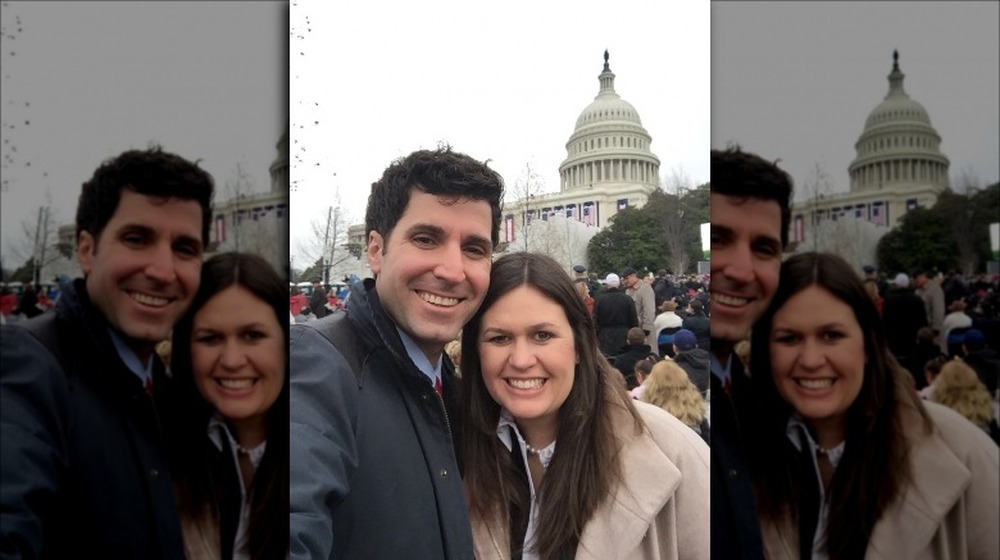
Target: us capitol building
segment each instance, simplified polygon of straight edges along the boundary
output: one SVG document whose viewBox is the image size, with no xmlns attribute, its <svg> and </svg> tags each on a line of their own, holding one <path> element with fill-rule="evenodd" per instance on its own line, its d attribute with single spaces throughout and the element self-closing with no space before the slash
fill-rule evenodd
<svg viewBox="0 0 1000 560">
<path fill-rule="evenodd" d="M 933 127 L 926 109 L 906 93 L 903 87 L 904 75 L 899 67 L 898 52 L 894 50 L 892 70 L 888 76 L 889 88 L 887 95 L 868 115 L 862 133 L 855 144 L 856 156 L 849 165 L 850 189 L 847 193 L 822 194 L 793 205 L 790 239 L 797 242 L 805 241 L 809 236 L 809 231 L 825 220 L 852 218 L 865 220 L 892 229 L 908 211 L 918 207 L 931 207 L 948 185 L 949 160 L 940 150 L 941 138 Z"/>
<path fill-rule="evenodd" d="M 614 86 L 615 75 L 609 67 L 609 54 L 605 50 L 603 70 L 598 77 L 599 89 L 597 96 L 578 116 L 574 130 L 566 144 L 567 157 L 560 165 L 560 192 L 530 195 L 504 205 L 500 236 L 500 242 L 512 242 L 523 226 L 536 219 L 546 220 L 554 216 L 563 216 L 603 230 L 617 212 L 627 207 L 642 207 L 652 193 L 660 188 L 659 171 L 660 160 L 650 149 L 651 138 L 634 107 L 617 93 Z M 364 224 L 355 224 L 348 229 L 348 244 L 365 247 Z"/>
</svg>

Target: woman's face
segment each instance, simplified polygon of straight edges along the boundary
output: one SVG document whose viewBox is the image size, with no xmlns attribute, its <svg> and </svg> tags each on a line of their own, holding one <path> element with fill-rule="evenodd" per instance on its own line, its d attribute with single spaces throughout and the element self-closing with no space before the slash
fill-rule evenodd
<svg viewBox="0 0 1000 560">
<path fill-rule="evenodd" d="M 523 285 L 499 298 L 483 315 L 478 338 L 478 343 L 483 379 L 487 389 L 495 401 L 508 410 L 522 428 L 530 429 L 534 426 L 550 432 L 557 426 L 559 409 L 568 397 L 574 382 L 577 357 L 573 332 L 563 308 L 533 287 Z"/>
<path fill-rule="evenodd" d="M 242 286 L 233 285 L 217 293 L 194 315 L 191 342 L 192 364 L 195 382 L 202 396 L 228 421 L 262 421 L 280 393 L 284 383 L 285 369 L 285 343 L 283 331 L 271 306 Z"/>
<path fill-rule="evenodd" d="M 866 360 L 863 332 L 851 308 L 822 287 L 813 285 L 792 296 L 774 315 L 769 342 L 773 378 L 779 394 L 816 429 L 822 426 L 832 426 L 842 431 L 845 413 L 857 397 L 862 387 Z"/>
</svg>

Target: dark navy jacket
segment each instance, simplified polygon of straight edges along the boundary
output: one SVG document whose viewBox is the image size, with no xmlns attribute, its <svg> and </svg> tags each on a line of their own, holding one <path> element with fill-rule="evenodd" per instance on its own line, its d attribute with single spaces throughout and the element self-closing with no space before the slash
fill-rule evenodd
<svg viewBox="0 0 1000 560">
<path fill-rule="evenodd" d="M 716 376 L 710 375 L 711 397 L 711 558 L 721 560 L 763 560 L 763 546 L 759 521 L 746 456 L 744 436 L 741 432 L 740 416 L 747 413 L 746 400 L 751 389 L 750 380 L 745 375 L 741 360 L 735 354 L 730 356 L 733 399 L 727 394 Z"/>
<path fill-rule="evenodd" d="M 2 328 L 0 382 L 0 558 L 63 558 L 84 557 L 108 559 L 183 559 L 182 538 L 156 410 L 138 378 L 122 363 L 111 341 L 104 318 L 89 301 L 82 279 L 64 289 L 55 312 L 36 317 L 31 326 L 11 325 Z M 160 363 L 155 357 L 154 384 L 158 393 L 167 381 Z"/>
<path fill-rule="evenodd" d="M 291 558 L 313 560 L 330 558 L 385 559 L 464 559 L 473 557 L 472 539 L 460 474 L 452 443 L 453 419 L 449 416 L 443 403 L 451 401 L 456 385 L 450 361 L 443 355 L 444 399 L 438 397 L 427 377 L 418 370 L 406 353 L 394 324 L 381 307 L 375 290 L 366 291 L 359 282 L 352 287 L 348 315 L 337 314 L 309 324 L 292 326 L 290 345 L 291 419 L 290 493 Z M 312 325 L 320 329 L 351 329 L 361 370 L 360 381 L 342 352 Z"/>
</svg>

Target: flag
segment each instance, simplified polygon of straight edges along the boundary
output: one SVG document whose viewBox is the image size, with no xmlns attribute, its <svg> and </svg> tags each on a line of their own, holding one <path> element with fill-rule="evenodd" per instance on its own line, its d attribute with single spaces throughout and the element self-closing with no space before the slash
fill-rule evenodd
<svg viewBox="0 0 1000 560">
<path fill-rule="evenodd" d="M 222 243 L 225 239 L 225 217 L 222 213 L 215 216 L 215 237 L 216 241 Z"/>
<path fill-rule="evenodd" d="M 583 204 L 583 221 L 586 225 L 591 226 L 595 226 L 596 224 L 595 208 L 592 202 L 587 202 Z"/>
<path fill-rule="evenodd" d="M 507 215 L 505 218 L 504 228 L 505 226 L 505 236 L 504 238 L 506 242 L 511 242 L 514 238 L 514 215 Z"/>
<path fill-rule="evenodd" d="M 907 199 L 906 204 L 906 211 L 908 212 L 918 207 L 917 199 L 913 198 L 909 199 Z"/>
<path fill-rule="evenodd" d="M 871 221 L 878 226 L 886 226 L 887 224 L 886 208 L 884 207 L 883 202 L 876 202 L 872 204 L 871 214 L 872 213 Z"/>
<path fill-rule="evenodd" d="M 618 211 L 624 210 L 628 205 L 628 199 L 619 199 L 617 202 L 617 207 Z"/>
<path fill-rule="evenodd" d="M 804 220 L 802 215 L 798 215 L 795 217 L 794 228 L 794 241 L 799 242 L 804 241 L 805 237 L 804 232 Z"/>
</svg>

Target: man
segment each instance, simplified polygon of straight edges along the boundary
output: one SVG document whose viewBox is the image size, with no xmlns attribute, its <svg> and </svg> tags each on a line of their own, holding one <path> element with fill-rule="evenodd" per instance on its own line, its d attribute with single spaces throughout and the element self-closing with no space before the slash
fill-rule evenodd
<svg viewBox="0 0 1000 560">
<path fill-rule="evenodd" d="M 682 320 L 682 328 L 690 330 L 696 337 L 698 347 L 706 350 L 710 348 L 711 343 L 710 324 L 710 319 L 704 314 L 704 306 L 700 300 L 692 299 L 689 305 L 690 314 Z"/>
<path fill-rule="evenodd" d="M 323 287 L 321 278 L 313 278 L 313 289 L 310 295 L 309 302 L 309 307 L 312 313 L 315 318 L 323 318 L 329 314 L 329 309 L 326 307 L 328 302 L 328 296 L 326 291 Z"/>
<path fill-rule="evenodd" d="M 622 280 L 626 288 L 626 294 L 633 299 L 636 310 L 639 326 L 644 332 L 647 338 L 647 344 L 657 352 L 657 342 L 651 338 L 656 314 L 655 295 L 651 286 L 638 278 L 636 270 L 628 266 L 622 273 Z"/>
<path fill-rule="evenodd" d="M 711 519 L 712 527 L 712 558 L 763 558 L 759 523 L 745 458 L 744 438 L 740 426 L 740 414 L 745 408 L 749 381 L 738 358 L 732 353 L 736 343 L 746 338 L 752 325 L 766 309 L 777 288 L 783 248 L 787 242 L 792 184 L 787 173 L 756 155 L 735 148 L 711 152 L 711 278 L 710 283 L 712 318 L 710 327 L 712 423 L 711 467 L 712 473 Z"/>
<path fill-rule="evenodd" d="M 673 296 L 674 287 L 664 268 L 657 271 L 656 276 L 651 286 L 654 292 L 655 298 L 655 304 L 658 309 L 662 304 Z"/>
<path fill-rule="evenodd" d="M 76 215 L 77 259 L 85 277 L 65 286 L 54 313 L 4 328 L 0 340 L 0 433 L 3 449 L 0 471 L 0 551 L 24 558 L 184 558 L 179 519 L 163 450 L 160 417 L 155 406 L 168 381 L 153 346 L 165 339 L 198 290 L 203 249 L 208 240 L 213 182 L 207 173 L 181 157 L 157 149 L 129 151 L 103 163 L 82 188 Z"/>
<path fill-rule="evenodd" d="M 934 333 L 936 342 L 940 348 L 942 353 L 947 353 L 947 342 L 942 338 L 943 323 L 945 312 L 945 298 L 943 290 L 937 278 L 931 280 L 924 269 L 918 268 L 912 274 L 914 284 L 916 288 L 916 293 L 923 301 L 928 325 Z"/>
<path fill-rule="evenodd" d="M 363 283 L 352 284 L 347 313 L 292 327 L 290 347 L 291 391 L 291 559 L 361 558 L 370 559 L 420 558 L 453 559 L 473 557 L 471 533 L 458 465 L 452 443 L 457 418 L 452 406 L 457 396 L 452 364 L 441 353 L 481 304 L 488 286 L 492 251 L 498 240 L 503 183 L 498 173 L 468 156 L 444 148 L 434 151 L 419 151 L 393 163 L 372 187 L 366 215 L 367 259 L 375 279 L 368 287 Z"/>
<path fill-rule="evenodd" d="M 594 306 L 594 320 L 600 349 L 605 356 L 611 357 L 619 354 L 626 341 L 628 329 L 638 326 L 638 320 L 634 301 L 627 295 L 619 289 L 621 282 L 620 277 L 616 273 L 611 273 L 606 276 L 605 283 L 605 292 L 596 299 Z"/>
<path fill-rule="evenodd" d="M 673 335 L 672 342 L 674 355 L 673 359 L 685 371 L 692 382 L 704 396 L 708 393 L 710 378 L 710 359 L 709 352 L 698 347 L 696 335 L 692 331 L 682 328 Z"/>
<path fill-rule="evenodd" d="M 886 294 L 883 304 L 883 321 L 888 347 L 900 363 L 909 363 L 915 354 L 917 343 L 917 333 L 919 329 L 928 325 L 926 310 L 923 302 L 910 286 L 910 278 L 904 273 L 899 273 L 893 280 L 890 291 Z"/>
<path fill-rule="evenodd" d="M 615 358 L 613 363 L 614 367 L 620 371 L 622 375 L 626 380 L 628 389 L 630 390 L 637 386 L 638 382 L 634 375 L 634 367 L 635 363 L 647 357 L 653 352 L 651 347 L 646 342 L 646 334 L 639 327 L 635 327 L 628 330 L 626 340 L 626 345 L 622 350 Z"/>
</svg>

